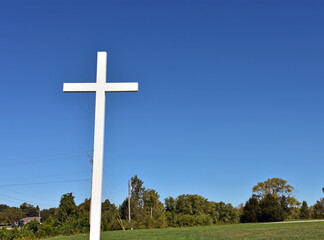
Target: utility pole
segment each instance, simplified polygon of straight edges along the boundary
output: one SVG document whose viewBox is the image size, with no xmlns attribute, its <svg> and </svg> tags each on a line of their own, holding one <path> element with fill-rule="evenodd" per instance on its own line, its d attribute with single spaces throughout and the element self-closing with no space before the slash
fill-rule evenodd
<svg viewBox="0 0 324 240">
<path fill-rule="evenodd" d="M 90 150 L 88 154 L 89 162 L 91 166 L 92 171 L 91 172 L 91 176 L 93 175 L 93 154 L 94 150 L 91 151 Z M 93 183 L 92 185 L 93 178 L 91 177 L 91 189 L 90 193 L 92 193 L 92 189 Z M 89 227 L 91 224 L 91 218 L 89 217 Z M 91 215 L 91 207 L 90 208 L 89 211 L 89 215 L 90 217 Z M 91 196 L 90 194 L 90 207 L 91 206 Z"/>
<path fill-rule="evenodd" d="M 131 219 L 130 208 L 130 193 L 131 189 L 130 180 L 128 180 L 128 209 L 129 219 L 129 223 L 131 223 Z"/>
</svg>

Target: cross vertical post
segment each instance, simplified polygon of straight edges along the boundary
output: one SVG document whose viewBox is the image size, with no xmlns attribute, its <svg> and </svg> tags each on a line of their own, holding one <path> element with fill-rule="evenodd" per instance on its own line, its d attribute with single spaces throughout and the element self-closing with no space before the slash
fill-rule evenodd
<svg viewBox="0 0 324 240">
<path fill-rule="evenodd" d="M 101 218 L 102 190 L 103 159 L 104 151 L 104 139 L 105 117 L 105 92 L 138 92 L 138 82 L 130 83 L 106 83 L 107 57 L 107 52 L 98 52 L 97 57 L 97 76 L 96 83 L 64 83 L 63 88 L 64 92 L 96 92 L 95 115 L 94 147 L 93 160 L 92 181 L 91 194 L 90 217 L 90 240 L 100 240 Z"/>
<path fill-rule="evenodd" d="M 104 139 L 105 117 L 105 92 L 103 87 L 106 82 L 106 76 L 107 56 L 106 52 L 102 52 L 97 54 L 97 83 L 99 88 L 101 86 L 102 91 L 96 91 L 95 112 L 95 119 L 94 142 L 94 149 L 93 166 L 92 181 L 90 209 L 90 240 L 100 240 L 101 213 L 102 191 L 103 158 L 104 152 Z"/>
</svg>

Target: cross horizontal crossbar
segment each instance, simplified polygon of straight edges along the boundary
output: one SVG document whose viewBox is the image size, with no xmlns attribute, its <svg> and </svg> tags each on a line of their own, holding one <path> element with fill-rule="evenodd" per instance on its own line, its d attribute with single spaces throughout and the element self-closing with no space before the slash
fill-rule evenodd
<svg viewBox="0 0 324 240">
<path fill-rule="evenodd" d="M 123 83 L 106 83 L 102 84 L 98 83 L 64 83 L 63 86 L 63 91 L 66 92 L 95 92 L 99 91 L 112 92 L 137 92 L 138 90 L 138 83 L 136 82 L 125 82 Z"/>
</svg>

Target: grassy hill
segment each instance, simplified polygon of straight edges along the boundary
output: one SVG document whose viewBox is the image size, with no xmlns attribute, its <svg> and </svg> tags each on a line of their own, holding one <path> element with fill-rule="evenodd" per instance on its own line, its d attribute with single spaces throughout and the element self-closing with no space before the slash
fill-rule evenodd
<svg viewBox="0 0 324 240">
<path fill-rule="evenodd" d="M 282 239 L 303 240 L 319 239 L 324 240 L 324 222 L 308 222 L 304 223 L 280 223 L 264 224 L 260 223 L 248 224 L 241 224 L 221 225 L 200 227 L 180 228 L 157 229 L 147 230 L 137 230 L 122 232 L 124 231 L 101 232 L 101 240 L 172 240 L 209 240 L 213 239 L 222 240 L 232 240 L 236 239 L 255 240 L 263 240 L 267 239 L 276 240 Z M 72 236 L 51 238 L 46 240 L 88 240 L 89 236 L 87 235 L 76 235 Z"/>
</svg>

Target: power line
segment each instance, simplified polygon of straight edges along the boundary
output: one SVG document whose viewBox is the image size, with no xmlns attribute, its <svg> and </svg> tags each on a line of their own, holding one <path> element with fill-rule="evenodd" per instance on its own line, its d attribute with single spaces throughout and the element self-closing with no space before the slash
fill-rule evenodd
<svg viewBox="0 0 324 240">
<path fill-rule="evenodd" d="M 38 176 L 26 177 L 19 177 L 19 179 L 34 179 L 41 178 L 54 177 L 58 176 L 71 175 L 75 174 L 88 172 L 88 170 L 84 170 L 84 171 L 71 172 L 67 173 L 62 173 L 47 175 Z M 14 178 L 7 178 L 4 180 L 14 180 L 18 178 L 16 177 Z"/>
<path fill-rule="evenodd" d="M 40 204 L 45 205 L 50 207 L 50 205 L 38 202 L 37 204 L 37 202 L 29 201 L 24 200 L 12 197 L 2 194 L 0 194 L 0 196 L 2 196 L 6 198 L 12 199 L 16 201 L 20 201 L 22 203 L 26 202 L 31 203 L 38 205 Z"/>
<path fill-rule="evenodd" d="M 112 185 L 114 184 L 109 180 L 109 179 L 104 170 L 103 173 L 104 179 L 108 180 Z M 109 191 L 108 192 L 111 197 L 111 199 L 116 205 L 117 203 L 114 198 L 112 193 Z M 120 192 L 120 190 L 115 187 L 114 188 Z M 103 189 L 104 191 L 104 188 Z"/>
<path fill-rule="evenodd" d="M 34 157 L 25 157 L 23 161 L 30 160 L 30 159 L 35 160 L 42 160 L 50 158 L 54 158 L 65 157 L 70 155 L 74 156 L 85 155 L 85 152 L 74 152 L 76 153 L 72 153 L 58 154 L 50 155 Z M 14 161 L 20 160 L 20 158 L 11 158 L 13 159 L 1 160 L 0 159 L 0 163 L 2 162 L 6 162 L 6 163 Z"/>
<path fill-rule="evenodd" d="M 11 190 L 13 189 L 4 188 L 5 190 L 10 192 L 15 193 L 19 195 L 21 195 L 28 196 L 33 198 L 37 198 L 47 201 L 51 201 L 54 199 L 45 198 L 42 196 L 32 194 L 34 195 L 32 195 L 28 193 L 24 192 L 24 193 L 17 191 Z"/>
<path fill-rule="evenodd" d="M 68 156 L 63 156 L 66 157 L 62 159 L 58 159 L 61 157 L 54 157 L 41 159 L 34 161 L 36 160 L 27 161 L 27 159 L 25 160 L 13 162 L 7 161 L 6 160 L 6 164 L 3 166 L 11 166 L 22 165 L 26 164 L 30 165 L 43 163 L 50 162 L 54 160 L 59 161 L 65 161 L 67 157 L 68 158 L 73 158 L 77 157 L 84 156 L 84 154 L 78 154 L 80 155 Z"/>
<path fill-rule="evenodd" d="M 14 186 L 18 186 L 33 185 L 50 184 L 58 183 L 75 182 L 85 181 L 89 181 L 91 179 L 78 179 L 76 180 L 68 180 L 60 181 L 44 182 L 30 183 L 26 183 L 12 184 L 8 184 L 0 185 L 0 187 Z"/>
<path fill-rule="evenodd" d="M 4 200 L 2 201 L 10 202 L 15 204 L 19 203 L 18 204 L 22 202 L 15 200 L 10 200 L 2 198 L 0 198 Z"/>
<path fill-rule="evenodd" d="M 109 196 L 107 195 L 111 195 L 106 193 L 108 192 L 105 192 L 104 188 L 102 192 L 103 194 L 103 196 L 107 199 L 109 199 Z"/>
<path fill-rule="evenodd" d="M 104 169 L 103 170 L 103 175 L 106 180 L 112 185 L 112 187 L 116 188 L 114 189 L 120 192 L 120 189 L 114 185 L 114 184 L 110 179 L 108 176 L 108 175 Z"/>
</svg>

